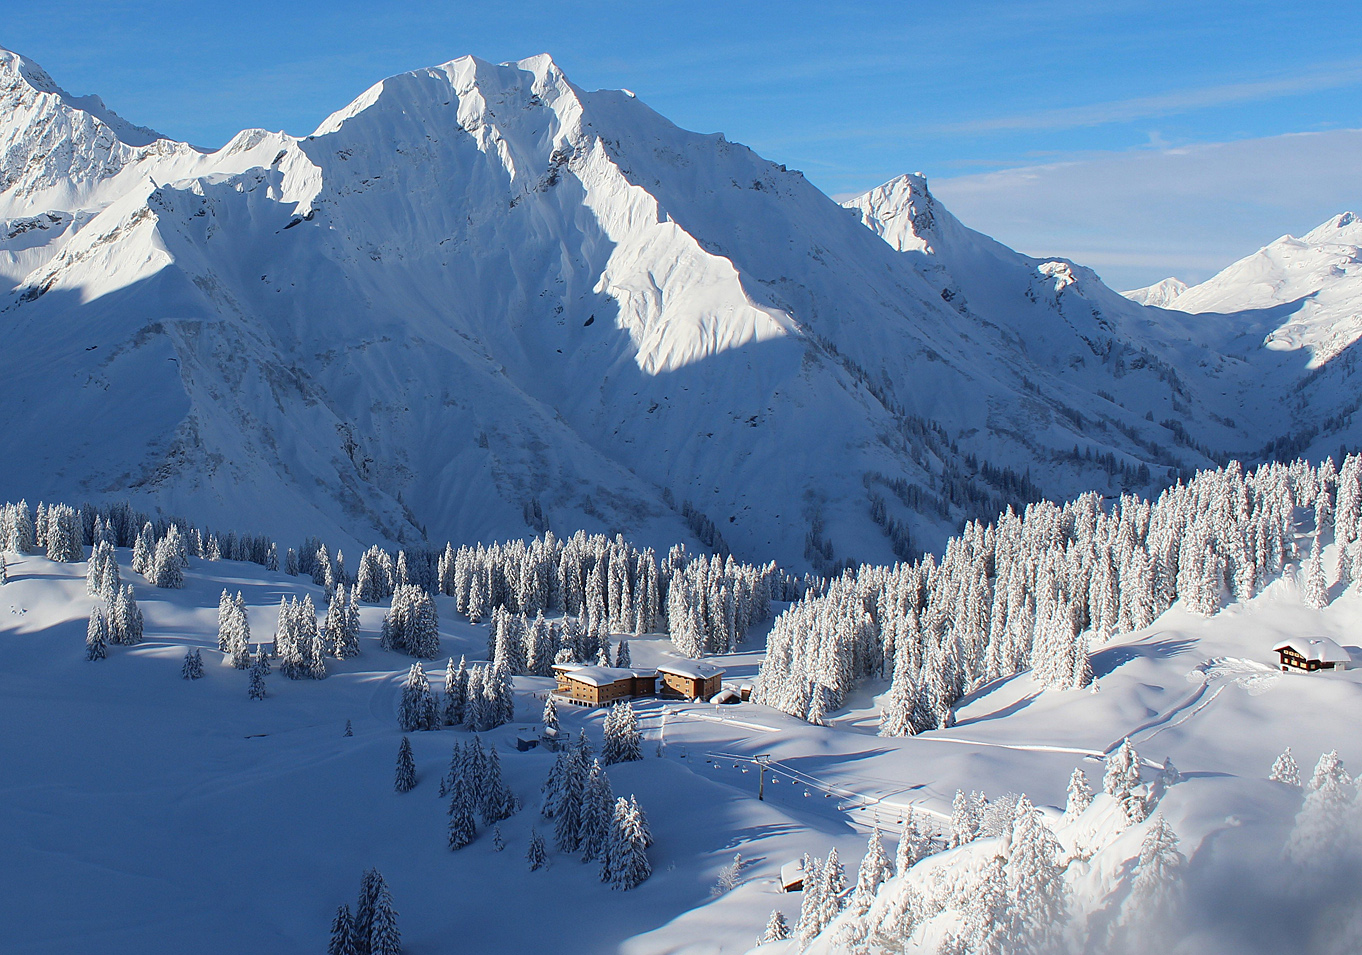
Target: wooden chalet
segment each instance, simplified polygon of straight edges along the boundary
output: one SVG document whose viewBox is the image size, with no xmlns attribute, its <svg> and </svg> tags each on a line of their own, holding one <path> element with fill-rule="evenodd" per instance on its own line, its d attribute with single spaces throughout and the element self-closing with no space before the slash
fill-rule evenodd
<svg viewBox="0 0 1362 955">
<path fill-rule="evenodd" d="M 1345 649 L 1332 639 L 1325 637 L 1314 637 L 1310 638 L 1292 637 L 1277 643 L 1272 649 L 1279 654 L 1281 671 L 1296 669 L 1312 672 L 1320 670 L 1345 670 L 1351 662 L 1351 657 Z"/>
<path fill-rule="evenodd" d="M 660 678 L 660 691 L 662 696 L 692 700 L 708 700 L 720 691 L 724 669 L 701 661 L 680 661 L 663 665 L 656 668 Z"/>
<path fill-rule="evenodd" d="M 792 861 L 783 865 L 780 870 L 780 884 L 782 892 L 797 892 L 803 890 L 805 876 L 802 861 Z"/>
<path fill-rule="evenodd" d="M 592 666 L 572 664 L 553 664 L 552 669 L 557 685 L 553 695 L 557 698 L 579 706 L 602 706 L 625 700 L 656 695 L 657 671 L 645 668 L 627 668 Z"/>
</svg>

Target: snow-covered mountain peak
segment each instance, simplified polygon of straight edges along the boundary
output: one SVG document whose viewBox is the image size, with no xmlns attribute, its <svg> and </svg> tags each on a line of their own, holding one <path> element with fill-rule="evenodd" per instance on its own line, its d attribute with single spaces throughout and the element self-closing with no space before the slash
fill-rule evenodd
<svg viewBox="0 0 1362 955">
<path fill-rule="evenodd" d="M 337 132 L 348 120 L 370 111 L 406 113 L 410 109 L 414 118 L 429 119 L 431 108 L 456 106 L 457 123 L 465 128 L 496 117 L 506 122 L 514 120 L 512 115 L 496 116 L 495 107 L 509 105 L 512 99 L 520 99 L 519 106 L 526 109 L 552 102 L 566 95 L 576 103 L 575 89 L 548 54 L 540 54 L 519 61 L 495 64 L 470 55 L 456 58 L 439 65 L 394 75 L 375 83 L 348 105 L 327 117 L 311 135 L 318 137 Z"/>
<path fill-rule="evenodd" d="M 1346 211 L 1331 218 L 1301 237 L 1301 241 L 1309 245 L 1344 244 L 1355 246 L 1362 246 L 1362 221 L 1354 212 Z"/>
<path fill-rule="evenodd" d="M 185 170 L 203 155 L 191 146 L 169 140 L 152 130 L 129 123 L 107 108 L 97 96 L 75 97 L 61 89 L 41 67 L 18 54 L 0 51 L 0 218 L 27 215 L 35 211 L 74 211 L 100 208 L 168 164 Z"/>
<path fill-rule="evenodd" d="M 24 95 L 18 84 L 26 86 L 31 93 L 54 97 L 69 109 L 86 114 L 108 129 L 123 144 L 134 147 L 143 147 L 166 137 L 154 130 L 132 124 L 107 107 L 98 95 L 74 96 L 59 86 L 41 66 L 18 53 L 0 47 L 0 96 L 7 97 L 6 108 Z M 10 110 L 4 109 L 0 115 L 8 115 Z"/>
<path fill-rule="evenodd" d="M 1142 305 L 1163 308 L 1171 308 L 1175 299 L 1189 288 L 1188 284 L 1174 277 L 1170 276 L 1157 283 L 1143 288 L 1126 291 L 1121 294 L 1132 301 Z"/>
<path fill-rule="evenodd" d="M 844 204 L 848 208 L 858 213 L 864 224 L 898 251 L 916 251 L 931 255 L 935 250 L 933 244 L 939 240 L 937 226 L 937 202 L 929 191 L 926 177 L 919 172 L 901 175 Z"/>
</svg>

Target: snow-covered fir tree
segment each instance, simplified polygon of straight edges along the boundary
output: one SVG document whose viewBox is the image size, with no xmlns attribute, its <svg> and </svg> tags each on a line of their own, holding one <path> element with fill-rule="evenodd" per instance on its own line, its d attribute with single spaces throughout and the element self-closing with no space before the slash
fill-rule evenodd
<svg viewBox="0 0 1362 955">
<path fill-rule="evenodd" d="M 1081 768 L 1075 768 L 1070 778 L 1068 786 L 1065 814 L 1066 818 L 1072 819 L 1086 811 L 1091 804 L 1093 797 L 1093 793 L 1086 775 Z"/>
<path fill-rule="evenodd" d="M 758 945 L 787 940 L 790 936 L 790 929 L 785 915 L 780 910 L 773 910 L 771 913 L 762 935 L 757 940 Z"/>
<path fill-rule="evenodd" d="M 621 762 L 642 760 L 641 746 L 642 738 L 637 726 L 637 720 L 631 703 L 624 701 L 612 705 L 603 726 L 604 736 L 602 751 L 602 761 L 606 766 Z"/>
<path fill-rule="evenodd" d="M 547 777 L 541 787 L 541 814 L 548 818 L 553 818 L 557 813 L 558 804 L 567 788 L 567 776 L 572 773 L 582 773 L 582 779 L 577 791 L 581 792 L 585 785 L 585 776 L 586 768 L 577 749 L 570 746 L 559 749 Z"/>
<path fill-rule="evenodd" d="M 1337 859 L 1338 848 L 1349 825 L 1349 812 L 1357 802 L 1357 790 L 1336 749 L 1320 756 L 1305 787 L 1306 797 L 1286 846 L 1286 857 L 1299 865 L 1317 864 L 1320 859 Z"/>
<path fill-rule="evenodd" d="M 227 651 L 233 667 L 237 669 L 247 669 L 253 664 L 249 648 L 250 638 L 250 630 L 247 618 L 245 601 L 242 593 L 238 592 L 228 612 L 229 626 L 227 638 Z M 221 631 L 218 639 L 222 641 Z"/>
<path fill-rule="evenodd" d="M 327 950 L 327 955 L 358 955 L 353 918 L 348 904 L 342 904 L 338 908 L 331 925 L 330 939 Z"/>
<path fill-rule="evenodd" d="M 1067 887 L 1064 880 L 1064 868 L 1059 861 L 1061 846 L 1039 812 L 1023 795 L 1017 802 L 1014 815 L 1015 821 L 1009 842 L 1005 870 L 1008 900 L 1008 930 L 1005 937 L 1021 951 L 1045 951 L 1057 941 L 1067 916 Z"/>
<path fill-rule="evenodd" d="M 125 584 L 113 603 L 109 621 L 111 641 L 121 645 L 135 645 L 141 643 L 143 638 L 144 622 L 143 614 L 136 601 L 133 589 L 131 584 Z"/>
<path fill-rule="evenodd" d="M 448 847 L 452 850 L 458 850 L 470 844 L 476 837 L 476 823 L 474 817 L 474 809 L 475 795 L 472 791 L 468 780 L 461 777 L 456 779 L 449 793 L 447 840 Z"/>
<path fill-rule="evenodd" d="M 187 649 L 182 663 L 182 678 L 188 680 L 196 680 L 202 678 L 204 674 L 200 649 L 195 647 Z"/>
<path fill-rule="evenodd" d="M 331 594 L 325 618 L 319 629 L 328 653 L 339 659 L 351 658 L 359 655 L 359 617 L 357 608 L 353 604 L 352 594 L 343 583 L 337 583 Z"/>
<path fill-rule="evenodd" d="M 1140 789 L 1141 770 L 1139 757 L 1130 741 L 1128 737 L 1107 756 L 1102 788 L 1120 803 L 1129 822 L 1142 822 L 1146 814 L 1144 796 Z"/>
<path fill-rule="evenodd" d="M 92 546 L 87 570 L 86 587 L 88 595 L 109 599 L 121 589 L 121 580 L 117 562 L 113 547 L 106 541 L 101 541 Z"/>
<path fill-rule="evenodd" d="M 585 757 L 581 751 L 575 749 L 567 753 L 552 804 L 552 816 L 555 820 L 555 842 L 559 851 L 567 853 L 579 851 L 581 843 L 582 809 L 586 782 L 589 770 Z"/>
<path fill-rule="evenodd" d="M 1172 918 L 1177 900 L 1176 893 L 1178 877 L 1186 861 L 1178 847 L 1178 838 L 1160 812 L 1155 816 L 1146 833 L 1135 866 L 1130 895 L 1123 906 L 1122 921 L 1127 925 L 1138 924 L 1146 929 L 1166 925 Z"/>
<path fill-rule="evenodd" d="M 864 914 L 871 906 L 881 883 L 894 875 L 893 865 L 884 848 L 879 829 L 875 827 L 872 832 L 867 845 L 867 850 L 858 869 L 857 881 L 850 904 L 853 909 L 860 914 Z"/>
<path fill-rule="evenodd" d="M 83 536 L 82 522 L 79 513 L 72 507 L 61 504 L 53 504 L 45 512 L 46 523 L 45 544 L 48 559 L 61 562 L 72 562 L 82 560 L 84 556 L 82 544 Z"/>
<path fill-rule="evenodd" d="M 181 533 L 177 525 L 171 524 L 164 536 L 156 543 L 151 561 L 150 571 L 146 576 L 153 585 L 160 588 L 176 589 L 183 588 L 185 581 L 184 572 L 188 564 L 187 550 Z"/>
<path fill-rule="evenodd" d="M 505 783 L 502 775 L 499 755 L 494 746 L 487 751 L 482 767 L 479 791 L 479 812 L 483 819 L 485 825 L 490 825 L 508 818 L 520 809 L 520 804 L 518 799 Z"/>
<path fill-rule="evenodd" d="M 379 547 L 375 546 L 370 548 L 362 555 L 358 569 L 355 587 L 360 599 L 365 602 L 376 603 L 393 595 L 396 586 L 395 571 L 391 557 Z"/>
<path fill-rule="evenodd" d="M 801 947 L 807 947 L 840 912 L 843 906 L 843 894 L 846 888 L 845 873 L 834 846 L 826 860 L 804 858 L 804 896 L 795 932 Z"/>
<path fill-rule="evenodd" d="M 266 698 L 266 685 L 265 681 L 266 665 L 263 654 L 256 655 L 255 662 L 250 666 L 249 673 L 248 698 L 262 700 Z"/>
<path fill-rule="evenodd" d="M 612 888 L 628 891 L 637 886 L 651 876 L 652 868 L 646 854 L 648 841 L 641 813 L 635 803 L 621 797 L 616 799 L 610 832 L 601 868 L 601 880 L 610 884 Z"/>
<path fill-rule="evenodd" d="M 103 609 L 97 606 L 92 610 L 88 621 L 86 643 L 86 659 L 91 661 L 107 659 L 108 631 L 107 619 Z"/>
<path fill-rule="evenodd" d="M 1271 769 L 1268 780 L 1296 787 L 1300 787 L 1300 778 L 1299 769 L 1289 746 L 1284 751 L 1275 761 Z"/>
<path fill-rule="evenodd" d="M 895 869 L 900 875 L 905 872 L 919 861 L 933 852 L 933 831 L 928 819 L 910 807 L 906 815 L 896 852 Z"/>
<path fill-rule="evenodd" d="M 436 701 L 432 693 L 421 662 L 412 663 L 403 686 L 398 717 L 400 726 L 404 732 L 436 730 L 440 725 Z"/>
<path fill-rule="evenodd" d="M 599 760 L 593 760 L 589 769 L 583 791 L 580 813 L 579 839 L 583 862 L 603 859 L 606 852 L 613 822 L 615 799 L 610 782 Z"/>
<path fill-rule="evenodd" d="M 438 615 L 431 595 L 415 585 L 404 585 L 397 588 L 392 595 L 390 609 L 383 619 L 380 644 L 384 649 L 393 650 L 423 659 L 434 659 L 439 653 Z"/>
<path fill-rule="evenodd" d="M 329 553 L 324 544 L 319 547 L 314 556 L 311 575 L 314 584 L 322 588 L 329 594 L 335 589 L 336 581 Z"/>
<path fill-rule="evenodd" d="M 401 937 L 397 922 L 398 913 L 395 909 L 389 888 L 381 876 L 377 876 L 372 919 L 368 935 L 367 955 L 401 955 Z"/>
<path fill-rule="evenodd" d="M 409 738 L 404 736 L 400 745 L 396 767 L 394 787 L 397 793 L 407 793 L 417 785 L 416 769 L 413 752 Z"/>
<path fill-rule="evenodd" d="M 457 670 L 454 666 L 452 657 L 448 657 L 441 708 L 441 722 L 447 726 L 456 726 L 464 724 L 469 675 L 465 658 L 461 656 Z"/>
<path fill-rule="evenodd" d="M 1321 545 L 1317 534 L 1313 541 L 1311 552 L 1302 569 L 1301 588 L 1302 601 L 1309 607 L 1322 610 L 1328 603 L 1328 581 L 1324 571 Z"/>
<path fill-rule="evenodd" d="M 327 955 L 360 955 L 354 936 L 354 919 L 350 914 L 350 905 L 340 905 L 336 910 L 335 916 L 331 921 L 331 939 L 327 944 Z"/>
<path fill-rule="evenodd" d="M 530 871 L 536 871 L 546 867 L 548 863 L 546 847 L 543 838 L 536 828 L 532 827 L 529 845 L 526 857 Z"/>
<path fill-rule="evenodd" d="M 281 661 L 281 673 L 290 679 L 321 679 L 326 677 L 325 652 L 322 636 L 318 629 L 316 615 L 310 593 L 300 601 L 295 597 L 290 600 L 281 599 L 278 621 L 274 644 L 275 654 Z"/>
<path fill-rule="evenodd" d="M 953 801 L 950 822 L 950 844 L 952 848 L 972 842 L 980 833 L 982 821 L 981 793 L 968 794 L 958 789 Z"/>
</svg>

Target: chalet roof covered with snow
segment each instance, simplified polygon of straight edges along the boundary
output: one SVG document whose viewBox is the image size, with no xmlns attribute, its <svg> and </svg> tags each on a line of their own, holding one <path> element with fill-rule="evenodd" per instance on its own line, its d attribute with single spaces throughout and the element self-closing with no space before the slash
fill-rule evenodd
<svg viewBox="0 0 1362 955">
<path fill-rule="evenodd" d="M 672 663 L 659 665 L 656 671 L 692 679 L 703 680 L 722 675 L 725 671 L 724 669 L 701 661 L 679 661 Z"/>
<path fill-rule="evenodd" d="M 593 686 L 608 686 L 625 679 L 644 678 L 652 678 L 656 676 L 656 671 L 648 668 L 623 668 L 568 664 L 553 664 L 553 671 L 564 673 L 569 679 Z"/>
<path fill-rule="evenodd" d="M 1274 652 L 1279 652 L 1284 649 L 1291 649 L 1306 660 L 1324 663 L 1351 663 L 1351 655 L 1333 639 L 1325 637 L 1292 637 L 1281 641 L 1272 647 Z"/>
</svg>

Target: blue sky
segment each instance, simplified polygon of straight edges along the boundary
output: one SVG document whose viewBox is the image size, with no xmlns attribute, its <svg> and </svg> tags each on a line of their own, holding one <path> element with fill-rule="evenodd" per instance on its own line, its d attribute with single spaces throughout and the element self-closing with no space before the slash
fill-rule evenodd
<svg viewBox="0 0 1362 955">
<path fill-rule="evenodd" d="M 1317 168 L 1314 148 L 1304 143 L 1284 161 L 1277 136 L 1362 127 L 1362 17 L 1345 4 L 1260 2 L 946 3 L 669 2 L 447 3 L 245 2 L 218 4 L 56 0 L 6 0 L 0 43 L 34 58 L 72 93 L 96 92 L 128 119 L 204 146 L 219 146 L 240 128 L 257 125 L 301 135 L 382 76 L 472 53 L 497 62 L 546 51 L 583 88 L 626 87 L 683 127 L 725 134 L 803 172 L 830 195 L 853 194 L 904 171 L 924 171 L 944 197 L 989 195 L 1007 214 L 976 201 L 961 218 L 1027 252 L 1080 256 L 1098 230 L 1112 230 L 1099 270 L 1117 286 L 1157 279 L 1162 268 L 1194 280 L 1285 232 L 1303 232 L 1339 209 L 1362 204 L 1359 177 L 1337 182 L 1336 197 L 1318 182 L 1356 172 L 1344 149 L 1330 152 L 1340 167 Z M 1271 144 L 1234 153 L 1239 166 L 1267 153 L 1290 168 L 1261 170 L 1287 180 L 1271 208 L 1217 189 L 1212 168 L 1202 191 L 1150 224 L 1148 237 L 1118 229 L 1124 211 L 1102 191 L 1102 169 L 1129 176 L 1131 154 L 1156 167 L 1160 156 L 1190 147 L 1208 163 L 1224 162 L 1226 153 L 1194 147 L 1228 142 Z M 1072 229 L 1050 208 L 1046 229 L 1028 227 L 1028 176 L 986 178 L 1000 170 L 1081 166 L 1087 175 L 1047 174 L 1086 185 L 1068 198 Z M 1148 244 L 1214 214 L 1224 217 L 1221 246 L 1159 261 Z M 1312 179 L 1307 197 L 1291 191 L 1297 174 Z"/>
</svg>

